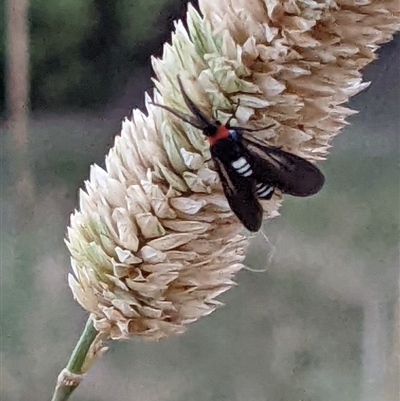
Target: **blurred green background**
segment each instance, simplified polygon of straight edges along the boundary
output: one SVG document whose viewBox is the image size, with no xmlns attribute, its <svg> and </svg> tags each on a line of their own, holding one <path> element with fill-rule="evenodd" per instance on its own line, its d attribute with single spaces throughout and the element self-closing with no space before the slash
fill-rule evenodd
<svg viewBox="0 0 400 401">
<path fill-rule="evenodd" d="M 101 109 L 108 102 L 115 103 L 127 88 L 127 83 L 133 78 L 135 69 L 139 67 L 148 67 L 149 54 L 161 54 L 162 43 L 169 39 L 174 19 L 184 17 L 186 8 L 184 0 L 120 0 L 116 3 L 105 0 L 73 0 L 65 1 L 43 0 L 30 0 L 28 19 L 30 38 L 31 107 L 35 111 L 52 111 L 57 110 L 63 113 L 67 110 L 77 111 L 83 108 L 94 110 Z M 5 40 L 1 40 L 0 45 L 0 111 L 5 109 L 4 88 Z M 6 12 L 0 12 L 0 34 L 4 39 Z M 5 0 L 0 0 L 0 10 L 5 10 Z M 131 105 L 124 103 L 125 108 Z"/>
<path fill-rule="evenodd" d="M 399 228 L 400 35 L 382 48 L 376 61 L 365 70 L 365 79 L 373 81 L 371 86 L 351 101 L 350 107 L 361 111 L 335 141 L 329 160 L 321 164 L 327 181 L 323 191 L 310 199 L 285 198 L 280 217 L 264 224 L 263 230 L 268 239 L 259 234 L 252 240 L 247 259 L 248 266 L 265 272 L 242 271 L 237 278 L 239 286 L 221 297 L 227 306 L 190 326 L 186 335 L 151 344 L 137 340 L 112 344 L 110 350 L 92 367 L 72 400 L 203 401 L 396 401 L 399 391 L 398 338 Z M 101 163 L 119 129 L 121 120 L 134 107 L 143 107 L 143 91 L 151 87 L 150 54 L 161 54 L 162 42 L 169 39 L 173 19 L 185 16 L 184 1 L 170 0 L 77 1 L 61 2 L 33 0 L 30 7 L 31 93 L 32 112 L 29 121 L 29 146 L 26 160 L 34 187 L 33 208 L 20 217 L 14 214 L 21 195 L 13 180 L 13 149 L 9 148 L 7 124 L 1 126 L 1 172 L 0 397 L 2 401 L 42 400 L 50 398 L 57 375 L 64 366 L 83 327 L 86 315 L 72 299 L 66 280 L 70 268 L 68 254 L 63 242 L 70 213 L 77 205 L 77 190 L 88 176 L 90 163 Z M 0 102 L 4 115 L 4 40 L 0 46 Z"/>
</svg>

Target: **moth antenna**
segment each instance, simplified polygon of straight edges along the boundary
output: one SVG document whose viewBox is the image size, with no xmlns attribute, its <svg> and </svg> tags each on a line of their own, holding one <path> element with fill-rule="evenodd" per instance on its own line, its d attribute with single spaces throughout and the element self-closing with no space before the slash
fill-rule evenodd
<svg viewBox="0 0 400 401">
<path fill-rule="evenodd" d="M 152 102 L 150 102 L 150 104 L 161 108 L 169 112 L 180 119 L 198 129 L 204 130 L 204 127 L 197 124 L 193 120 L 190 116 L 186 115 L 183 113 L 181 113 L 167 106 Z"/>
<path fill-rule="evenodd" d="M 215 126 L 215 123 L 208 118 L 206 114 L 201 111 L 190 98 L 186 92 L 182 83 L 180 76 L 178 74 L 177 78 L 180 89 L 184 100 L 187 106 L 192 113 L 201 120 L 208 126 Z"/>
</svg>

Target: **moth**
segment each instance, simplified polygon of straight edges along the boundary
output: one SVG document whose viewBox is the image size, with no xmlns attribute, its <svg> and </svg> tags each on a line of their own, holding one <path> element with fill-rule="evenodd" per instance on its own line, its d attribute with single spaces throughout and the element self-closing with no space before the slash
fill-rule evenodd
<svg viewBox="0 0 400 401">
<path fill-rule="evenodd" d="M 259 200 L 270 200 L 277 188 L 283 193 L 298 197 L 306 197 L 317 193 L 323 186 L 325 179 L 318 167 L 301 157 L 276 147 L 266 145 L 248 133 L 264 130 L 271 128 L 274 124 L 260 129 L 251 129 L 231 126 L 230 122 L 235 116 L 236 111 L 230 117 L 226 123 L 211 119 L 197 107 L 187 94 L 181 80 L 178 75 L 178 82 L 185 104 L 193 115 L 187 115 L 164 105 L 151 103 L 166 110 L 185 122 L 202 131 L 209 143 L 211 156 L 220 179 L 224 193 L 231 209 L 247 230 L 254 232 L 258 231 L 262 225 L 263 209 Z"/>
</svg>

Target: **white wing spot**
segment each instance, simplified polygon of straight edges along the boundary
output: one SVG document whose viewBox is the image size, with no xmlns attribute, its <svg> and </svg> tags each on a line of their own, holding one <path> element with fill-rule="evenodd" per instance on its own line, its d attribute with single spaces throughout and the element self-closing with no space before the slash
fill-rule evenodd
<svg viewBox="0 0 400 401">
<path fill-rule="evenodd" d="M 275 188 L 265 186 L 256 191 L 258 192 L 257 193 L 260 197 L 264 197 L 268 195 L 275 190 L 273 189 Z"/>
<path fill-rule="evenodd" d="M 238 170 L 244 166 L 249 164 L 248 163 L 245 158 L 241 157 L 235 161 L 232 162 L 232 166 L 237 170 Z"/>
<path fill-rule="evenodd" d="M 249 164 L 245 158 L 241 157 L 235 161 L 234 160 L 231 164 L 236 171 L 241 175 L 245 177 L 251 176 L 253 172 Z"/>
<path fill-rule="evenodd" d="M 253 172 L 250 167 L 246 172 L 240 174 L 243 175 L 241 176 L 247 177 L 251 176 Z"/>
</svg>

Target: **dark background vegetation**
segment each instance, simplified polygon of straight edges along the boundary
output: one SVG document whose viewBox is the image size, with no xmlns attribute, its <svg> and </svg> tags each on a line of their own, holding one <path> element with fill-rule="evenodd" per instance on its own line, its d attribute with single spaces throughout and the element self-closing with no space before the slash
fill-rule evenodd
<svg viewBox="0 0 400 401">
<path fill-rule="evenodd" d="M 149 54 L 161 55 L 163 42 L 169 39 L 174 20 L 184 17 L 187 3 L 183 0 L 121 0 L 116 2 L 105 0 L 71 0 L 64 2 L 41 0 L 32 0 L 29 7 L 31 106 L 33 110 L 59 111 L 74 110 L 97 110 L 109 102 L 115 101 L 126 88 L 134 70 L 138 68 L 149 67 Z M 5 40 L 0 45 L 0 93 L 4 94 L 4 66 Z M 0 22 L 0 35 L 4 38 L 5 21 L 3 12 Z M 6 100 L 1 95 L 0 102 L 0 110 L 4 110 Z"/>
<path fill-rule="evenodd" d="M 398 359 L 399 345 L 396 328 L 398 324 L 399 216 L 400 36 L 380 50 L 378 60 L 365 70 L 365 79 L 373 81 L 371 87 L 353 99 L 350 105 L 360 112 L 336 140 L 329 160 L 320 164 L 328 180 L 321 194 L 309 199 L 286 199 L 280 217 L 263 225 L 268 241 L 260 234 L 252 240 L 247 260 L 250 268 L 267 270 L 262 273 L 243 271 L 237 277 L 239 286 L 222 297 L 228 306 L 190 326 L 186 335 L 151 344 L 135 339 L 129 342 L 112 344 L 111 349 L 89 372 L 86 379 L 74 395 L 73 400 L 208 401 L 382 401 L 397 401 L 399 372 Z M 169 39 L 173 20 L 185 16 L 185 1 L 172 0 L 98 1 L 74 0 L 63 2 L 32 0 L 30 9 L 31 69 L 31 115 L 29 121 L 29 148 L 27 157 L 34 188 L 33 208 L 22 215 L 26 223 L 21 233 L 16 231 L 15 205 L 20 195 L 12 180 L 12 149 L 7 147 L 7 124 L 0 128 L 2 140 L 1 167 L 0 399 L 6 401 L 49 400 L 56 377 L 66 362 L 84 324 L 86 314 L 73 302 L 66 279 L 70 266 L 63 240 L 70 213 L 77 206 L 77 191 L 89 174 L 89 165 L 95 162 L 101 164 L 119 129 L 121 120 L 134 107 L 143 107 L 143 91 L 151 88 L 150 54 L 162 55 L 162 42 Z M 4 45 L 0 43 L 0 76 L 4 79 Z M 0 98 L 4 118 L 4 83 L 1 79 Z"/>
</svg>

